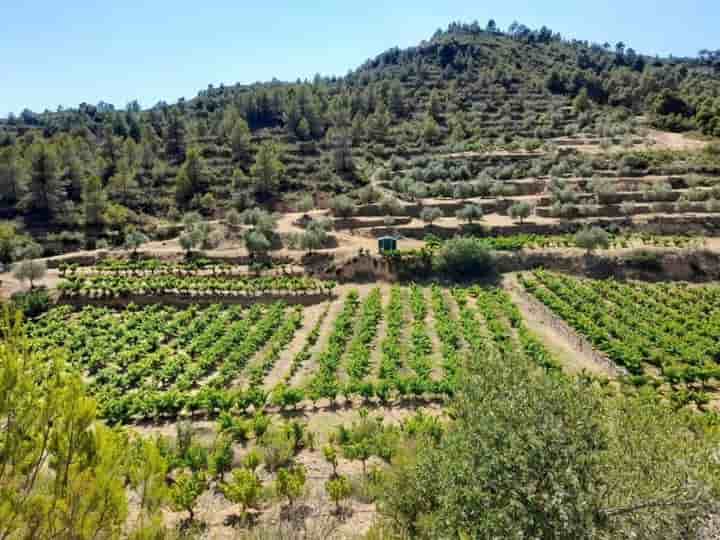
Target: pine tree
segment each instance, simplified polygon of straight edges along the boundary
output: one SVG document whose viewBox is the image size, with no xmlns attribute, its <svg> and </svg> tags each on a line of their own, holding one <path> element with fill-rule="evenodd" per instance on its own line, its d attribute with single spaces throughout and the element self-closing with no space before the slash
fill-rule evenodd
<svg viewBox="0 0 720 540">
<path fill-rule="evenodd" d="M 301 120 L 301 112 L 295 100 L 291 99 L 287 105 L 284 115 L 284 119 L 286 130 L 287 128 L 288 133 L 295 135 L 299 124 Z"/>
<path fill-rule="evenodd" d="M 573 109 L 576 114 L 588 111 L 591 107 L 591 103 L 589 98 L 587 88 L 583 87 L 574 99 L 573 102 Z"/>
<path fill-rule="evenodd" d="M 238 118 L 232 128 L 230 136 L 230 142 L 233 154 L 233 158 L 237 161 L 245 161 L 248 157 L 250 153 L 251 139 L 250 129 L 244 118 Z"/>
<path fill-rule="evenodd" d="M 182 163 L 186 157 L 186 127 L 184 121 L 178 113 L 175 113 L 170 116 L 166 134 L 165 147 L 166 154 L 168 159 L 177 163 Z"/>
<path fill-rule="evenodd" d="M 66 199 L 65 184 L 60 175 L 57 156 L 54 149 L 51 145 L 41 142 L 32 145 L 29 151 L 30 157 L 30 181 L 24 203 L 28 210 L 48 213 L 54 217 L 58 216 L 63 210 Z"/>
<path fill-rule="evenodd" d="M 438 90 L 434 89 L 430 94 L 429 107 L 429 112 L 436 121 L 439 121 L 441 117 L 444 108 L 441 96 Z"/>
<path fill-rule="evenodd" d="M 106 166 L 103 172 L 103 179 L 107 180 L 115 174 L 117 169 L 117 162 L 121 153 L 121 145 L 118 139 L 113 134 L 112 130 L 108 128 L 104 129 L 103 141 L 101 151 L 101 157 L 105 160 Z"/>
<path fill-rule="evenodd" d="M 202 192 L 207 186 L 207 176 L 204 161 L 198 149 L 194 148 L 187 153 L 187 158 L 177 175 L 176 180 L 176 200 L 181 205 L 185 205 L 196 195 Z"/>
<path fill-rule="evenodd" d="M 310 138 L 310 126 L 306 118 L 302 117 L 296 128 L 295 133 L 297 137 L 301 140 L 306 140 Z"/>
<path fill-rule="evenodd" d="M 279 151 L 277 147 L 273 142 L 268 141 L 262 144 L 256 156 L 255 162 L 251 169 L 251 175 L 255 182 L 255 186 L 256 192 L 260 194 L 269 195 L 273 193 L 285 169 L 279 157 Z"/>
<path fill-rule="evenodd" d="M 317 139 L 321 138 L 324 134 L 325 130 L 325 122 L 322 116 L 320 104 L 317 97 L 312 96 L 308 101 L 303 112 L 304 117 L 307 121 L 309 133 L 312 138 Z"/>
<path fill-rule="evenodd" d="M 101 179 L 95 176 L 91 176 L 84 182 L 82 194 L 83 211 L 86 225 L 98 225 L 102 223 L 102 216 L 104 211 L 107 206 L 107 197 L 103 189 Z"/>
<path fill-rule="evenodd" d="M 354 170 L 354 164 L 352 154 L 352 137 L 349 128 L 341 128 L 337 127 L 330 130 L 328 134 L 333 151 L 333 161 L 336 172 L 345 172 Z"/>
<path fill-rule="evenodd" d="M 382 102 L 378 107 L 377 111 L 368 118 L 367 126 L 368 134 L 371 140 L 382 142 L 386 141 L 391 121 L 391 119 L 387 109 Z"/>
<path fill-rule="evenodd" d="M 389 96 L 389 110 L 397 117 L 403 117 L 405 114 L 405 109 L 403 92 L 402 87 L 399 81 L 394 80 L 390 87 Z"/>
<path fill-rule="evenodd" d="M 430 144 L 433 144 L 437 143 L 440 137 L 440 132 L 439 127 L 437 123 L 431 115 L 427 115 L 423 122 L 422 129 L 422 136 L 425 141 Z"/>
<path fill-rule="evenodd" d="M 118 162 L 117 171 L 109 180 L 108 185 L 108 193 L 113 200 L 119 202 L 124 205 L 131 205 L 137 200 L 139 192 L 139 185 L 135 177 L 135 172 L 130 166 L 127 159 L 123 159 Z"/>
<path fill-rule="evenodd" d="M 51 349 L 40 356 L 33 353 L 25 338 L 20 319 L 6 311 L 0 318 L 0 336 L 4 345 L 0 348 L 0 379 L 3 383 L 0 417 L 3 421 L 0 467 L 4 489 L 0 496 L 0 538 L 69 538 L 84 540 L 95 538 L 147 537 L 135 534 L 137 526 L 127 523 L 127 496 L 125 484 L 128 473 L 128 434 L 108 427 L 97 419 L 97 402 L 86 394 L 79 374 L 64 364 L 64 355 Z M 165 477 L 163 471 L 151 471 L 146 475 L 147 481 L 155 485 L 164 485 Z M 153 519 L 157 518 L 156 507 L 151 510 Z"/>
<path fill-rule="evenodd" d="M 28 172 L 26 164 L 12 146 L 11 147 L 0 151 L 0 201 L 7 205 L 14 205 L 21 201 L 26 191 L 28 179 Z"/>
</svg>

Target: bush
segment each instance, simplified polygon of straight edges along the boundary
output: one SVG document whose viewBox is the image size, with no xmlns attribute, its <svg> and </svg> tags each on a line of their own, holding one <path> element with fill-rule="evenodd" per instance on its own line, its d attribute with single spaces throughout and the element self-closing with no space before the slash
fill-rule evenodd
<svg viewBox="0 0 720 540">
<path fill-rule="evenodd" d="M 345 195 L 340 195 L 332 199 L 331 206 L 333 213 L 336 217 L 347 218 L 351 217 L 355 213 L 356 209 L 354 201 Z"/>
<path fill-rule="evenodd" d="M 586 539 L 615 538 L 676 539 L 696 537 L 688 531 L 706 520 L 708 504 L 713 505 L 717 470 L 707 464 L 717 445 L 717 435 L 697 413 L 675 411 L 654 396 L 609 398 L 593 385 L 575 378 L 550 376 L 529 362 L 510 354 L 498 355 L 483 353 L 469 359 L 453 408 L 453 419 L 438 443 L 424 438 L 396 458 L 394 467 L 387 472 L 378 506 L 400 538 L 565 538 Z"/>
<path fill-rule="evenodd" d="M 625 259 L 628 266 L 647 271 L 658 272 L 662 270 L 662 263 L 661 254 L 645 250 L 641 250 L 631 254 Z"/>
<path fill-rule="evenodd" d="M 242 222 L 242 216 L 237 210 L 233 208 L 226 213 L 225 220 L 227 223 L 233 226 L 239 226 Z"/>
<path fill-rule="evenodd" d="M 46 289 L 42 288 L 25 292 L 15 293 L 11 299 L 14 306 L 23 313 L 25 317 L 29 318 L 38 316 L 48 310 L 50 306 L 50 298 Z"/>
<path fill-rule="evenodd" d="M 487 275 L 494 272 L 494 261 L 492 255 L 479 239 L 468 237 L 459 237 L 446 241 L 435 257 L 434 264 L 434 270 L 457 279 L 470 279 Z"/>
</svg>

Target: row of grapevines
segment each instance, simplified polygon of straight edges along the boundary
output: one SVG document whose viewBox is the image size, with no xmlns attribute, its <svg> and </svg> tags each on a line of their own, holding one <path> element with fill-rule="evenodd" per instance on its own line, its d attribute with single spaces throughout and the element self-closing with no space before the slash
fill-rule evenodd
<svg viewBox="0 0 720 540">
<path fill-rule="evenodd" d="M 432 344 L 426 328 L 427 305 L 423 289 L 414 284 L 410 288 L 410 303 L 413 320 L 410 338 L 410 343 L 408 364 L 420 381 L 426 381 L 430 379 L 432 365 L 429 356 L 432 352 Z"/>
<path fill-rule="evenodd" d="M 337 370 L 348 343 L 353 334 L 353 329 L 359 304 L 358 291 L 352 290 L 348 294 L 344 302 L 342 310 L 335 321 L 333 330 L 329 337 L 327 345 L 318 358 L 318 370 L 309 384 L 315 394 L 324 397 L 333 397 L 337 394 L 338 388 L 336 378 Z"/>
<path fill-rule="evenodd" d="M 381 293 L 379 288 L 375 288 L 365 299 L 361 308 L 360 319 L 354 336 L 347 351 L 347 371 L 352 381 L 359 382 L 367 375 L 370 369 L 370 363 L 371 345 L 377 333 L 378 325 L 382 317 Z"/>
<path fill-rule="evenodd" d="M 216 377 L 212 379 L 211 384 L 215 387 L 225 387 L 238 377 L 250 359 L 273 335 L 282 322 L 285 314 L 285 305 L 279 301 L 270 306 L 263 317 L 255 324 L 242 342 L 232 350 L 223 363 Z"/>
<path fill-rule="evenodd" d="M 442 347 L 442 352 L 444 375 L 445 379 L 453 383 L 455 382 L 455 376 L 460 365 L 459 354 L 461 343 L 461 332 L 457 322 L 450 310 L 449 304 L 442 289 L 436 285 L 431 286 L 431 297 L 434 314 L 436 328 Z"/>
<path fill-rule="evenodd" d="M 469 347 L 471 352 L 483 355 L 487 354 L 493 349 L 487 335 L 477 320 L 473 309 L 469 306 L 468 299 L 468 290 L 460 288 L 455 288 L 452 292 L 458 305 L 460 314 L 460 326 L 463 337 Z"/>
<path fill-rule="evenodd" d="M 186 276 L 164 275 L 134 276 L 110 275 L 91 275 L 85 276 L 68 277 L 59 283 L 58 290 L 65 296 L 114 297 L 126 297 L 132 295 L 150 295 L 169 294 L 192 295 L 244 295 L 248 296 L 270 294 L 315 294 L 319 293 L 330 294 L 336 286 L 336 282 L 319 280 L 304 276 L 229 277 L 204 275 Z"/>
<path fill-rule="evenodd" d="M 382 353 L 379 374 L 380 381 L 390 381 L 395 379 L 402 364 L 403 347 L 401 337 L 405 319 L 404 313 L 406 296 L 403 289 L 398 286 L 393 286 L 390 293 L 390 299 L 386 311 L 387 330 L 384 338 L 381 343 L 381 351 Z"/>
<path fill-rule="evenodd" d="M 249 386 L 262 385 L 264 377 L 272 368 L 282 352 L 292 340 L 297 330 L 302 324 L 303 317 L 302 316 L 303 310 L 301 306 L 296 306 L 287 316 L 278 330 L 269 342 L 268 347 L 259 363 L 252 366 L 249 370 Z"/>
<path fill-rule="evenodd" d="M 309 333 L 301 350 L 293 358 L 290 368 L 283 378 L 286 385 L 308 359 L 309 360 L 311 356 L 311 351 L 319 339 L 321 328 L 329 312 L 329 306 L 322 313 Z"/>
</svg>

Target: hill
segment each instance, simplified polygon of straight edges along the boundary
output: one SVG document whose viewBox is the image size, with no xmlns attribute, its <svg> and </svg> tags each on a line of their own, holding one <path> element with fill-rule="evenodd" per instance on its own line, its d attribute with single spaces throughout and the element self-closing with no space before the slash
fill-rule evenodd
<svg viewBox="0 0 720 540">
<path fill-rule="evenodd" d="M 431 168 L 433 157 L 462 153 L 550 149 L 548 142 L 628 142 L 645 137 L 644 124 L 670 130 L 694 130 L 709 136 L 720 134 L 720 54 L 706 50 L 696 59 L 662 59 L 646 57 L 620 43 L 613 47 L 566 39 L 544 27 L 536 31 L 515 23 L 503 33 L 492 22 L 487 25 L 453 23 L 416 47 L 386 51 L 344 76 L 286 83 L 275 81 L 263 84 L 208 87 L 193 98 L 142 110 L 136 102 L 121 110 L 104 103 L 39 114 L 28 111 L 0 123 L 0 218 L 20 218 L 35 237 L 84 226 L 86 237 L 121 241 L 129 224 L 151 232 L 164 223 L 177 221 L 182 213 L 193 209 L 212 217 L 222 216 L 231 206 L 241 211 L 260 203 L 275 209 L 317 207 L 339 192 L 375 201 L 380 194 L 358 189 L 421 158 L 420 167 Z M 472 175 L 460 164 L 447 174 L 450 180 L 469 180 Z"/>
</svg>

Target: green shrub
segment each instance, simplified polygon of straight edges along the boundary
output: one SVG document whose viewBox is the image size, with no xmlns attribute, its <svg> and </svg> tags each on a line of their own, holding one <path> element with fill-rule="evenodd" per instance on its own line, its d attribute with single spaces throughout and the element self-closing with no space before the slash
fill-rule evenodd
<svg viewBox="0 0 720 540">
<path fill-rule="evenodd" d="M 458 237 L 445 242 L 437 254 L 434 261 L 434 269 L 439 272 L 458 279 L 468 279 L 485 276 L 494 272 L 494 260 L 490 252 L 479 239 L 468 237 Z"/>
<path fill-rule="evenodd" d="M 24 292 L 15 293 L 11 299 L 14 306 L 23 313 L 25 317 L 29 318 L 37 316 L 48 310 L 50 306 L 50 298 L 47 290 L 43 288 L 39 288 Z"/>
</svg>

